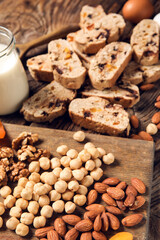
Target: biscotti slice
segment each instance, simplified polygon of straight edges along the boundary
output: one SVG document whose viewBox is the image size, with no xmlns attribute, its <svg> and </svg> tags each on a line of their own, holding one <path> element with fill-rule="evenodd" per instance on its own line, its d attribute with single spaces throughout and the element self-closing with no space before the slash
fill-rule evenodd
<svg viewBox="0 0 160 240">
<path fill-rule="evenodd" d="M 86 73 L 86 69 L 83 67 L 81 62 L 77 55 L 73 50 L 73 49 L 67 40 L 59 39 L 60 40 L 55 40 L 50 42 L 48 46 L 49 58 L 50 59 L 53 70 L 54 77 L 55 81 L 59 82 L 60 83 L 65 87 L 71 89 L 79 89 L 83 83 L 85 79 Z"/>
<path fill-rule="evenodd" d="M 69 108 L 69 114 L 72 120 L 75 124 L 85 128 L 88 129 L 98 132 L 116 136 L 121 134 L 128 128 L 129 124 L 129 119 L 128 114 L 121 105 L 117 104 L 112 104 L 108 101 L 104 99 L 97 97 L 88 97 L 90 98 L 81 99 L 79 98 L 75 99 L 70 103 Z"/>
<path fill-rule="evenodd" d="M 126 67 L 122 75 L 121 80 L 124 82 L 131 82 L 129 83 L 137 85 L 140 84 L 142 81 L 143 83 L 143 72 L 140 67 L 141 65 L 133 61 L 131 61 Z"/>
<path fill-rule="evenodd" d="M 81 28 L 89 26 L 94 22 L 98 21 L 99 20 L 104 16 L 106 15 L 102 6 L 100 5 L 96 6 L 98 7 L 93 7 L 86 5 L 85 4 L 82 8 L 82 9 L 80 13 L 80 26 Z"/>
<path fill-rule="evenodd" d="M 82 63 L 85 67 L 85 68 L 89 69 L 89 66 L 91 61 L 94 56 L 94 55 L 82 53 L 77 47 L 75 43 L 75 37 L 77 33 L 78 32 L 72 32 L 74 33 L 69 33 L 67 36 L 67 40 L 71 45 L 76 54 L 78 55 L 82 62 Z"/>
<path fill-rule="evenodd" d="M 67 89 L 65 88 L 57 82 L 54 81 L 49 84 L 36 93 L 31 97 L 24 102 L 20 112 L 23 113 L 24 117 L 27 121 L 40 122 L 51 122 L 56 118 L 63 115 L 66 112 L 69 102 L 74 99 L 76 95 L 76 91 Z"/>
<path fill-rule="evenodd" d="M 118 85 L 116 85 L 109 89 L 99 90 L 95 89 L 90 86 L 87 86 L 81 93 L 83 97 L 89 97 L 93 96 L 96 97 L 100 97 L 108 100 L 112 103 L 116 103 L 121 105 L 125 108 L 130 108 L 134 106 L 140 99 L 139 88 L 135 85 L 125 82 Z"/>
<path fill-rule="evenodd" d="M 153 20 L 149 19 L 145 19 L 138 23 L 133 30 L 133 33 L 132 33 L 130 42 L 133 49 L 134 57 L 135 61 L 140 64 L 145 65 L 152 65 L 158 62 L 159 56 L 159 27 L 157 23 Z"/>
<path fill-rule="evenodd" d="M 135 61 L 131 61 L 125 69 L 122 76 L 121 80 L 125 82 L 129 82 L 136 85 L 142 82 L 146 83 L 150 83 L 155 82 L 160 79 L 160 60 L 157 64 L 150 66 L 144 66 L 134 62 Z"/>
<path fill-rule="evenodd" d="M 132 50 L 130 44 L 123 42 L 114 42 L 107 45 L 102 49 L 98 52 L 92 60 L 88 71 L 92 86 L 98 90 L 102 90 L 106 88 L 110 88 L 114 86 L 121 73 L 122 73 L 125 68 L 130 60 L 132 56 Z"/>
<path fill-rule="evenodd" d="M 48 59 L 48 54 L 42 54 L 44 55 L 39 55 L 31 58 L 27 60 L 27 66 L 32 77 L 37 81 L 42 81 L 49 82 L 53 81 L 53 70 L 51 66 L 50 61 Z"/>
</svg>

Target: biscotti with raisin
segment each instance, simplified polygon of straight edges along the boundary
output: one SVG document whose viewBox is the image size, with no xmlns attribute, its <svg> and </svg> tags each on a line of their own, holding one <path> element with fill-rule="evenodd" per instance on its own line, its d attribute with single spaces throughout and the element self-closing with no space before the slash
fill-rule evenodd
<svg viewBox="0 0 160 240">
<path fill-rule="evenodd" d="M 85 79 L 86 73 L 86 69 L 83 67 L 81 62 L 76 53 L 74 52 L 72 47 L 67 40 L 59 39 L 57 40 L 51 41 L 48 45 L 48 52 L 50 61 L 53 69 L 54 79 L 56 81 L 63 85 L 65 87 L 71 89 L 79 89 L 83 83 Z"/>
<path fill-rule="evenodd" d="M 99 90 L 95 89 L 90 86 L 85 87 L 83 91 L 81 93 L 83 97 L 91 97 L 91 96 L 104 98 L 112 103 L 120 104 L 121 105 L 125 108 L 130 108 L 134 106 L 140 99 L 139 88 L 135 85 L 131 84 L 128 82 L 121 82 L 109 89 Z"/>
<path fill-rule="evenodd" d="M 23 113 L 25 120 L 29 121 L 29 122 L 33 121 L 34 122 L 51 122 L 56 118 L 63 115 L 66 112 L 68 104 L 76 97 L 76 91 L 74 90 L 70 90 L 63 87 L 62 85 L 55 81 L 54 81 L 49 84 L 36 93 L 24 102 L 20 112 Z"/>
<path fill-rule="evenodd" d="M 123 42 L 114 42 L 107 45 L 102 49 L 98 52 L 92 60 L 88 71 L 92 86 L 98 90 L 102 90 L 106 88 L 110 88 L 114 86 L 117 80 L 131 59 L 132 55 L 132 49 L 130 45 L 130 44 Z"/>
<path fill-rule="evenodd" d="M 72 120 L 75 124 L 85 128 L 93 130 L 93 131 L 107 134 L 116 136 L 120 135 L 125 132 L 124 131 L 128 129 L 129 123 L 129 119 L 128 114 L 121 105 L 117 104 L 112 104 L 107 100 L 97 97 L 88 97 L 90 98 L 85 98 L 83 99 L 77 98 L 72 101 L 69 106 L 69 114 Z"/>
<path fill-rule="evenodd" d="M 34 80 L 39 81 L 49 82 L 53 81 L 54 77 L 53 76 L 53 70 L 51 66 L 50 61 L 48 59 L 48 54 L 43 54 L 31 58 L 27 60 L 27 66 L 30 73 Z"/>
<path fill-rule="evenodd" d="M 122 76 L 121 80 L 125 82 L 129 82 L 136 85 L 142 82 L 146 84 L 155 82 L 160 79 L 160 60 L 157 64 L 150 66 L 144 66 L 137 63 L 133 61 L 128 64 L 128 65 L 125 69 Z"/>
<path fill-rule="evenodd" d="M 133 55 L 136 62 L 143 65 L 152 65 L 157 63 L 159 59 L 159 27 L 157 23 L 153 20 L 149 19 L 145 19 L 136 25 L 131 36 L 130 42 L 133 49 Z"/>
</svg>

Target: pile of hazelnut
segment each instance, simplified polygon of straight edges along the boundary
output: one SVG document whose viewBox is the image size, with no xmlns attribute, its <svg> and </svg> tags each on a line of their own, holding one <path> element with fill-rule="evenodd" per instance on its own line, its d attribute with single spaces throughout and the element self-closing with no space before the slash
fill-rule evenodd
<svg viewBox="0 0 160 240">
<path fill-rule="evenodd" d="M 17 186 L 13 190 L 13 194 L 10 186 L 5 186 L 0 189 L 0 194 L 4 199 L 4 203 L 0 203 L 0 215 L 4 213 L 6 208 L 10 209 L 9 213 L 10 217 L 6 223 L 7 228 L 11 230 L 15 230 L 16 234 L 22 236 L 26 236 L 29 232 L 29 225 L 33 224 L 35 228 L 45 227 L 47 218 L 51 218 L 54 212 L 61 213 L 64 211 L 69 214 L 73 213 L 77 206 L 83 206 L 87 200 L 86 195 L 88 191 L 88 187 L 92 185 L 94 181 L 98 181 L 103 175 L 103 171 L 101 167 L 102 162 L 109 165 L 114 162 L 114 156 L 112 153 L 108 153 L 102 148 L 96 148 L 94 144 L 88 141 L 84 146 L 83 150 L 79 152 L 74 149 L 69 149 L 67 145 L 61 145 L 56 150 L 60 157 L 54 157 L 50 159 L 47 157 L 41 156 L 38 160 L 30 162 L 28 168 L 30 173 L 29 177 L 23 177 L 19 179 Z M 84 132 L 78 131 L 72 137 L 77 141 L 82 142 L 85 138 Z M 0 216 L 0 227 L 3 225 L 3 220 Z"/>
</svg>

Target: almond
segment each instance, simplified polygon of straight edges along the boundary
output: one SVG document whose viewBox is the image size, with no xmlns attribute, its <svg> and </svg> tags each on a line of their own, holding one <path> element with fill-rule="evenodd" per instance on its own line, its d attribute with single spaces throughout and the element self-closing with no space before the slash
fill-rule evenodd
<svg viewBox="0 0 160 240">
<path fill-rule="evenodd" d="M 112 229 L 114 230 L 118 230 L 120 226 L 120 223 L 117 217 L 114 215 L 108 212 L 106 213 L 107 215 L 109 220 L 109 224 Z"/>
<path fill-rule="evenodd" d="M 133 135 L 132 133 L 131 138 L 134 139 L 142 140 L 142 137 L 138 135 L 134 134 Z"/>
<path fill-rule="evenodd" d="M 106 236 L 101 232 L 99 232 L 93 231 L 92 233 L 92 237 L 96 240 L 107 240 Z"/>
<path fill-rule="evenodd" d="M 134 214 L 130 215 L 122 219 L 122 224 L 127 227 L 131 227 L 136 225 L 140 223 L 142 221 L 143 217 L 143 215 L 141 214 Z"/>
<path fill-rule="evenodd" d="M 79 232 L 74 228 L 73 228 L 67 232 L 64 239 L 67 240 L 76 240 L 78 238 Z"/>
<path fill-rule="evenodd" d="M 130 194 L 131 193 L 135 196 L 137 196 L 137 190 L 135 189 L 136 188 L 131 185 L 128 185 L 127 189 L 126 190 L 126 195 Z"/>
<path fill-rule="evenodd" d="M 132 207 L 128 208 L 131 210 L 135 210 L 143 206 L 145 202 L 145 198 L 142 196 L 137 196 L 134 203 Z"/>
<path fill-rule="evenodd" d="M 118 200 L 122 200 L 124 198 L 125 194 L 123 190 L 115 187 L 111 187 L 107 189 L 107 193 L 114 199 Z"/>
<path fill-rule="evenodd" d="M 82 233 L 80 239 L 81 240 L 92 240 L 92 236 L 91 232 L 84 232 L 86 233 Z"/>
<path fill-rule="evenodd" d="M 102 200 L 108 205 L 114 206 L 118 206 L 117 205 L 114 199 L 110 196 L 109 195 L 108 193 L 104 193 L 102 196 Z"/>
<path fill-rule="evenodd" d="M 130 117 L 131 124 L 135 129 L 139 127 L 139 118 L 138 120 L 137 116 L 133 115 Z"/>
<path fill-rule="evenodd" d="M 144 194 L 146 191 L 146 187 L 142 180 L 141 180 L 137 178 L 131 178 L 131 182 L 132 186 L 134 186 L 139 193 Z"/>
<path fill-rule="evenodd" d="M 64 221 L 65 222 L 70 225 L 75 226 L 80 220 L 81 222 L 81 218 L 80 217 L 76 215 L 70 214 L 71 215 L 66 215 L 62 216 L 62 218 Z"/>
<path fill-rule="evenodd" d="M 64 237 L 66 233 L 67 229 L 66 230 L 66 225 L 63 219 L 61 218 L 56 218 L 54 222 L 54 227 L 56 231 L 60 236 Z"/>
<path fill-rule="evenodd" d="M 123 181 L 119 183 L 116 187 L 120 189 L 124 190 L 127 186 L 126 182 Z"/>
<path fill-rule="evenodd" d="M 157 123 L 157 128 L 160 129 L 160 122 L 158 125 Z"/>
<path fill-rule="evenodd" d="M 157 102 L 160 101 L 160 94 L 156 99 Z"/>
<path fill-rule="evenodd" d="M 52 239 L 56 240 L 59 240 L 59 238 L 58 234 L 55 230 L 51 230 L 47 232 L 47 239 L 50 240 L 54 240 Z"/>
<path fill-rule="evenodd" d="M 122 213 L 122 211 L 118 208 L 114 206 L 106 206 L 106 210 L 111 213 L 115 215 L 121 215 Z"/>
<path fill-rule="evenodd" d="M 100 213 L 95 219 L 93 227 L 96 232 L 97 230 L 97 232 L 101 230 L 102 226 L 102 221 L 100 215 Z"/>
<path fill-rule="evenodd" d="M 137 134 L 144 140 L 149 141 L 153 141 L 153 137 L 148 133 L 144 131 L 141 131 Z"/>
<path fill-rule="evenodd" d="M 156 124 L 160 123 L 160 112 L 156 112 L 152 117 L 152 123 Z"/>
<path fill-rule="evenodd" d="M 154 104 L 156 108 L 160 109 L 160 101 L 159 101 Z"/>
<path fill-rule="evenodd" d="M 141 85 L 140 88 L 142 91 L 152 90 L 150 89 L 154 88 L 155 85 L 153 84 L 143 84 L 145 85 Z"/>
<path fill-rule="evenodd" d="M 48 231 L 53 230 L 54 230 L 54 227 L 52 226 L 48 227 L 46 227 L 38 229 L 35 231 L 35 236 L 39 238 L 42 238 L 46 236 Z"/>
<path fill-rule="evenodd" d="M 124 202 L 124 204 L 126 207 L 130 207 L 133 206 L 133 205 L 135 201 L 135 196 L 131 193 L 129 193 L 126 198 Z"/>
<path fill-rule="evenodd" d="M 105 212 L 103 212 L 101 216 L 102 222 L 102 231 L 106 232 L 107 230 L 108 232 L 109 225 L 109 221 L 107 216 Z"/>
<path fill-rule="evenodd" d="M 113 186 L 118 184 L 120 181 L 118 178 L 114 177 L 109 177 L 111 178 L 106 178 L 105 181 L 104 179 L 102 183 Z"/>
<path fill-rule="evenodd" d="M 106 191 L 109 186 L 107 184 L 101 183 L 97 182 L 99 183 L 95 183 L 94 185 L 94 189 L 99 193 L 105 193 Z"/>
<path fill-rule="evenodd" d="M 101 212 L 105 211 L 105 207 L 103 205 L 99 204 L 92 204 L 88 206 L 87 205 L 86 210 L 93 211 L 97 211 Z"/>
<path fill-rule="evenodd" d="M 75 225 L 75 229 L 81 232 L 86 232 L 90 231 L 93 227 L 93 223 L 88 219 L 83 219 L 85 220 L 82 220 Z"/>
<path fill-rule="evenodd" d="M 93 221 L 97 216 L 97 215 L 101 213 L 101 211 L 88 211 L 86 212 L 85 212 L 83 217 L 85 218 L 83 219 L 89 219 Z"/>
<path fill-rule="evenodd" d="M 96 200 L 98 196 L 98 194 L 96 190 L 94 189 L 90 190 L 90 192 L 88 193 L 87 200 L 88 205 L 89 205 L 93 204 Z"/>
<path fill-rule="evenodd" d="M 118 207 L 122 210 L 125 211 L 126 209 L 126 208 L 123 201 L 121 200 L 117 200 L 116 202 Z"/>
</svg>

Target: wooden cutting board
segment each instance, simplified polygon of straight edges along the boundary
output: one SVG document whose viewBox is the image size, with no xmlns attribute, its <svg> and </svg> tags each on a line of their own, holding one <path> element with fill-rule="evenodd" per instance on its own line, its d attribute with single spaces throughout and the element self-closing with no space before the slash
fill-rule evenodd
<svg viewBox="0 0 160 240">
<path fill-rule="evenodd" d="M 152 177 L 154 156 L 154 145 L 152 142 L 122 138 L 106 136 L 94 134 L 86 134 L 86 138 L 87 137 L 85 142 L 90 141 L 94 143 L 98 147 L 103 147 L 107 152 L 111 152 L 115 155 L 116 161 L 110 166 L 104 166 L 104 172 L 105 176 L 110 177 L 118 177 L 120 180 L 125 181 L 129 184 L 132 177 L 137 177 L 144 181 L 147 187 L 147 191 L 145 195 L 146 201 L 145 205 L 140 209 L 135 212 L 143 212 L 145 219 L 142 224 L 139 224 L 138 226 L 130 228 L 125 228 L 121 227 L 119 231 L 128 231 L 134 234 L 134 240 L 146 240 L 148 235 L 149 215 L 151 188 Z M 72 138 L 73 132 L 58 130 L 49 129 L 36 127 L 31 127 L 9 124 L 4 124 L 7 131 L 7 135 L 5 140 L 0 140 L 0 146 L 10 146 L 11 140 L 23 131 L 28 131 L 34 133 L 38 133 L 40 140 L 37 146 L 39 147 L 48 149 L 53 155 L 57 155 L 55 151 L 57 147 L 62 144 L 67 144 L 70 148 L 74 148 L 79 151 L 83 149 L 83 143 L 78 143 Z M 35 240 L 34 234 L 34 230 L 32 228 L 30 235 L 25 238 L 18 237 L 14 232 L 7 230 L 4 226 L 0 231 L 0 239 L 6 240 L 13 239 L 13 240 L 28 239 Z M 110 231 L 106 234 L 108 238 L 113 235 L 114 235 L 115 231 Z M 84 208 L 78 208 L 77 212 L 80 214 L 84 212 Z M 47 224 L 51 224 L 54 220 L 49 219 Z M 8 218 L 4 215 L 4 222 Z M 129 212 L 126 212 L 125 215 L 129 215 Z M 57 216 L 55 214 L 54 218 Z"/>
</svg>

